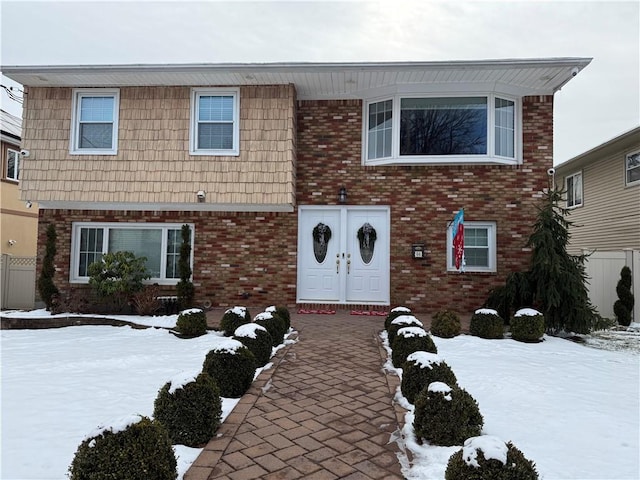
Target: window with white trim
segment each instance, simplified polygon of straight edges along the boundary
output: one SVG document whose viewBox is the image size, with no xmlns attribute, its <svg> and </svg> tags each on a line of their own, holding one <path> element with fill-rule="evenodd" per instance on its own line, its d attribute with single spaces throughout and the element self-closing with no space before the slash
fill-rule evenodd
<svg viewBox="0 0 640 480">
<path fill-rule="evenodd" d="M 567 198 L 567 208 L 572 208 L 580 206 L 583 204 L 583 191 L 582 172 L 579 172 L 565 177 L 565 187 Z"/>
<path fill-rule="evenodd" d="M 239 155 L 239 88 L 224 89 L 216 88 L 194 88 L 192 91 L 191 106 L 190 153 L 194 155 L 229 155 L 234 156 Z"/>
<path fill-rule="evenodd" d="M 640 184 L 640 151 L 626 155 L 625 166 L 625 180 L 627 186 Z"/>
<path fill-rule="evenodd" d="M 76 89 L 73 93 L 72 123 L 70 145 L 70 154 L 117 155 L 118 133 L 119 103 L 119 89 Z"/>
<path fill-rule="evenodd" d="M 180 247 L 182 242 L 181 229 L 183 224 L 147 223 L 100 223 L 78 222 L 73 224 L 71 270 L 70 281 L 77 283 L 87 283 L 89 278 L 88 271 L 90 264 L 101 259 L 103 254 L 118 251 L 131 251 L 138 257 L 142 256 L 146 257 L 146 266 L 151 276 L 150 283 L 176 284 L 179 279 L 179 271 L 178 266 Z M 191 250 L 193 253 L 193 239 L 195 235 L 191 234 Z M 191 224 L 192 233 L 194 228 Z"/>
<path fill-rule="evenodd" d="M 515 100 L 492 94 L 488 95 L 440 97 L 399 95 L 366 103 L 364 135 L 365 164 L 414 163 L 493 163 L 514 164 L 519 162 L 519 103 Z"/>
<path fill-rule="evenodd" d="M 7 149 L 6 174 L 6 178 L 10 180 L 18 181 L 19 179 L 20 161 L 19 152 L 15 150 L 11 149 Z"/>
<path fill-rule="evenodd" d="M 464 221 L 464 258 L 465 262 L 464 271 L 469 272 L 496 272 L 496 222 L 489 222 Z M 453 238 L 451 228 L 447 227 L 447 271 L 459 271 L 455 268 L 454 255 Z"/>
</svg>

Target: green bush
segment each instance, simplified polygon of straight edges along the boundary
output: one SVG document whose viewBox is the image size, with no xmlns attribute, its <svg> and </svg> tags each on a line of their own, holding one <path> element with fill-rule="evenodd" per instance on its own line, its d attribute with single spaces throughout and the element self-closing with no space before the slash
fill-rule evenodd
<svg viewBox="0 0 640 480">
<path fill-rule="evenodd" d="M 231 309 L 226 310 L 220 322 L 220 328 L 226 336 L 232 336 L 236 329 L 241 325 L 246 324 L 251 322 L 251 317 L 247 308 L 242 306 L 236 306 Z"/>
<path fill-rule="evenodd" d="M 55 298 L 60 293 L 54 282 L 55 270 L 55 257 L 57 250 L 56 243 L 57 235 L 54 224 L 50 224 L 47 229 L 46 233 L 47 239 L 45 249 L 45 255 L 42 262 L 41 272 L 38 281 L 38 291 L 43 302 L 45 303 L 47 310 L 51 310 Z"/>
<path fill-rule="evenodd" d="M 93 433 L 79 445 L 69 469 L 70 480 L 126 480 L 139 479 L 172 480 L 177 478 L 176 460 L 167 431 L 160 423 L 139 415 L 135 415 L 118 421 L 119 424 L 99 432 Z"/>
<path fill-rule="evenodd" d="M 631 293 L 632 281 L 632 274 L 629 267 L 626 266 L 622 268 L 620 273 L 621 277 L 616 286 L 616 292 L 619 299 L 614 302 L 613 309 L 619 324 L 623 326 L 629 326 L 631 322 L 633 308 L 635 301 L 633 294 Z"/>
<path fill-rule="evenodd" d="M 403 368 L 401 384 L 401 391 L 404 397 L 413 405 L 417 396 L 422 390 L 430 384 L 436 382 L 442 382 L 450 386 L 457 386 L 457 379 L 450 367 L 442 358 L 435 354 L 423 351 L 416 351 L 407 356 L 406 362 L 403 364 Z"/>
<path fill-rule="evenodd" d="M 252 352 L 255 358 L 257 368 L 263 367 L 270 360 L 272 353 L 272 338 L 266 328 L 255 323 L 252 323 L 239 326 L 234 333 L 234 339 L 239 341 Z"/>
<path fill-rule="evenodd" d="M 203 371 L 209 374 L 216 382 L 219 388 L 221 396 L 227 398 L 239 398 L 247 391 L 253 381 L 256 368 L 256 361 L 254 356 L 249 349 L 244 346 L 241 342 L 231 339 L 226 339 L 226 341 L 219 344 L 212 350 L 207 353 L 203 366 Z"/>
<path fill-rule="evenodd" d="M 194 447 L 198 447 L 207 442 L 213 437 L 220 424 L 222 411 L 220 393 L 215 382 L 208 373 L 203 372 L 198 375 L 176 377 L 161 388 L 154 402 L 154 418 L 165 427 L 173 444 L 179 444 Z"/>
<path fill-rule="evenodd" d="M 545 320 L 543 315 L 538 311 L 531 309 L 521 309 L 516 312 L 514 317 L 511 319 L 510 326 L 511 337 L 515 340 L 523 342 L 540 342 L 544 336 L 545 330 Z"/>
<path fill-rule="evenodd" d="M 265 311 L 279 316 L 284 321 L 285 331 L 285 335 L 287 331 L 288 332 L 291 326 L 290 317 L 290 312 L 286 307 L 282 306 L 271 306 L 267 308 L 266 307 Z"/>
<path fill-rule="evenodd" d="M 452 338 L 460 334 L 461 326 L 459 317 L 454 311 L 444 310 L 436 313 L 433 317 L 430 330 L 433 335 L 443 338 Z"/>
<path fill-rule="evenodd" d="M 413 425 L 415 434 L 418 439 L 423 439 L 434 445 L 444 446 L 461 445 L 467 438 L 480 435 L 483 424 L 483 418 L 479 410 L 477 403 L 469 393 L 462 389 L 456 387 L 452 388 L 444 383 L 440 382 L 433 382 L 416 396 Z"/>
<path fill-rule="evenodd" d="M 388 330 L 391 323 L 394 319 L 400 316 L 405 315 L 411 315 L 411 310 L 405 307 L 400 306 L 392 309 L 386 317 L 384 326 L 385 330 Z"/>
<path fill-rule="evenodd" d="M 202 310 L 194 307 L 193 309 L 183 310 L 178 316 L 176 328 L 180 334 L 190 337 L 195 337 L 203 335 L 207 332 L 207 324 L 206 313 Z"/>
<path fill-rule="evenodd" d="M 479 436 L 466 439 L 463 448 L 450 457 L 445 472 L 445 480 L 535 480 L 539 478 L 534 463 L 526 458 L 511 442 L 505 443 L 493 436 Z"/>
<path fill-rule="evenodd" d="M 504 335 L 504 321 L 498 314 L 496 310 L 490 309 L 480 309 L 475 311 L 470 320 L 470 334 L 481 338 L 490 339 L 502 339 Z"/>
<path fill-rule="evenodd" d="M 406 315 L 401 315 L 392 320 L 387 331 L 389 345 L 391 346 L 397 334 L 398 330 L 406 327 L 413 326 L 422 328 L 424 327 L 423 323 L 414 316 L 410 314 Z"/>
<path fill-rule="evenodd" d="M 269 333 L 272 339 L 272 346 L 275 347 L 283 343 L 286 332 L 285 327 L 285 322 L 279 315 L 275 315 L 269 312 L 262 312 L 253 319 L 255 323 L 265 328 Z"/>
<path fill-rule="evenodd" d="M 181 229 L 181 237 L 182 239 L 178 263 L 178 268 L 180 279 L 176 285 L 176 289 L 179 307 L 185 309 L 192 307 L 195 294 L 195 289 L 191 279 L 192 275 L 191 262 L 191 229 L 189 225 L 184 224 Z"/>
<path fill-rule="evenodd" d="M 423 328 L 411 326 L 400 329 L 393 342 L 392 349 L 392 363 L 395 368 L 401 368 L 409 355 L 417 351 L 424 351 L 433 353 L 437 353 L 437 349 L 430 335 Z"/>
</svg>

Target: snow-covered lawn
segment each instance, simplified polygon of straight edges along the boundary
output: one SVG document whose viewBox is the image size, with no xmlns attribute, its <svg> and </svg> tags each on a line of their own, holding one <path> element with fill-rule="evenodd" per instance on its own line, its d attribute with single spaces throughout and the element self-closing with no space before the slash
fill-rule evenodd
<svg viewBox="0 0 640 480">
<path fill-rule="evenodd" d="M 603 351 L 548 336 L 541 344 L 526 344 L 508 340 L 486 340 L 464 335 L 451 339 L 434 338 L 440 355 L 452 368 L 460 383 L 478 402 L 485 421 L 484 432 L 511 441 L 530 459 L 534 461 L 543 479 L 640 479 L 640 390 L 640 356 L 632 351 Z M 199 372 L 207 353 L 220 337 L 213 332 L 195 339 L 182 340 L 161 329 L 136 330 L 129 327 L 83 326 L 41 330 L 4 330 L 0 332 L 1 366 L 2 461 L 0 479 L 63 479 L 77 447 L 84 437 L 100 425 L 130 414 L 152 415 L 154 398 L 164 383 L 180 372 Z M 411 479 L 443 479 L 447 460 L 457 447 L 418 446 L 412 439 L 411 429 L 412 413 L 408 411 L 401 445 L 413 450 L 414 466 L 406 475 Z M 181 475 L 194 460 L 200 450 L 177 447 Z M 225 400 L 223 408 L 227 415 L 238 400 Z M 166 328 L 176 318 L 157 319 Z"/>
</svg>

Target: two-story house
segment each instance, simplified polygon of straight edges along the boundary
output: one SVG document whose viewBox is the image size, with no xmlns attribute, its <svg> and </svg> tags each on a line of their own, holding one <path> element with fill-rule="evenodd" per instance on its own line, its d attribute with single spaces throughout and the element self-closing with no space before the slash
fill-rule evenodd
<svg viewBox="0 0 640 480">
<path fill-rule="evenodd" d="M 554 58 L 550 59 L 383 63 L 317 63 L 61 66 L 5 66 L 2 73 L 25 86 L 23 146 L 32 153 L 23 173 L 23 199 L 40 202 L 39 251 L 43 255 L 46 228 L 54 223 L 58 236 L 56 283 L 63 294 L 87 288 L 89 264 L 107 251 L 128 250 L 145 256 L 154 281 L 170 290 L 177 281 L 176 262 L 182 224 L 192 226 L 193 278 L 198 303 L 206 305 L 323 305 L 371 307 L 402 304 L 426 313 L 449 307 L 465 314 L 482 305 L 491 287 L 502 284 L 508 272 L 527 269 L 531 251 L 525 248 L 553 159 L 553 95 L 590 62 L 589 58 Z M 449 224 L 458 210 L 464 209 L 466 266 L 462 272 L 455 268 Z"/>
<path fill-rule="evenodd" d="M 589 291 L 591 300 L 601 315 L 614 319 L 613 304 L 618 299 L 616 288 L 622 267 L 627 266 L 632 270 L 634 295 L 636 299 L 634 310 L 635 322 L 640 316 L 640 127 L 636 127 L 557 166 L 556 178 L 565 191 L 565 207 L 570 210 L 569 220 L 573 222 L 569 249 L 572 254 L 588 253 L 586 269 L 590 278 Z"/>
</svg>

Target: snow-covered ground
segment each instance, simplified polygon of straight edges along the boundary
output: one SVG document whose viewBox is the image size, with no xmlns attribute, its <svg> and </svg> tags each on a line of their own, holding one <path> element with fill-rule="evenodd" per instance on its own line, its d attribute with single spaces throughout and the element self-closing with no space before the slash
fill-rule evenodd
<svg viewBox="0 0 640 480">
<path fill-rule="evenodd" d="M 640 357 L 636 350 L 606 351 L 551 337 L 538 344 L 526 344 L 508 340 L 486 340 L 465 335 L 450 339 L 434 338 L 440 355 L 453 369 L 461 386 L 471 393 L 478 402 L 485 421 L 483 432 L 511 442 L 535 463 L 542 478 L 547 480 L 582 479 L 619 480 L 640 478 Z M 154 398 L 163 384 L 181 372 L 199 372 L 206 354 L 221 337 L 213 332 L 195 339 L 182 340 L 162 329 L 137 330 L 129 327 L 84 326 L 41 330 L 4 330 L 0 332 L 1 366 L 2 459 L 0 479 L 64 479 L 76 449 L 83 438 L 98 426 L 131 414 L 152 415 Z M 413 440 L 411 432 L 412 412 L 407 410 L 407 423 L 399 440 L 401 447 L 412 450 L 414 465 L 406 473 L 409 479 L 443 479 L 447 460 L 457 447 L 418 446 Z M 201 450 L 178 446 L 176 450 L 181 476 Z M 157 318 L 162 327 L 172 327 L 176 316 Z M 224 399 L 223 416 L 230 412 L 237 400 Z M 134 317 L 120 317 L 125 320 L 148 324 L 155 322 Z M 640 343 L 640 336 L 626 335 L 626 340 Z M 410 407 L 398 392 L 397 399 Z"/>
</svg>

